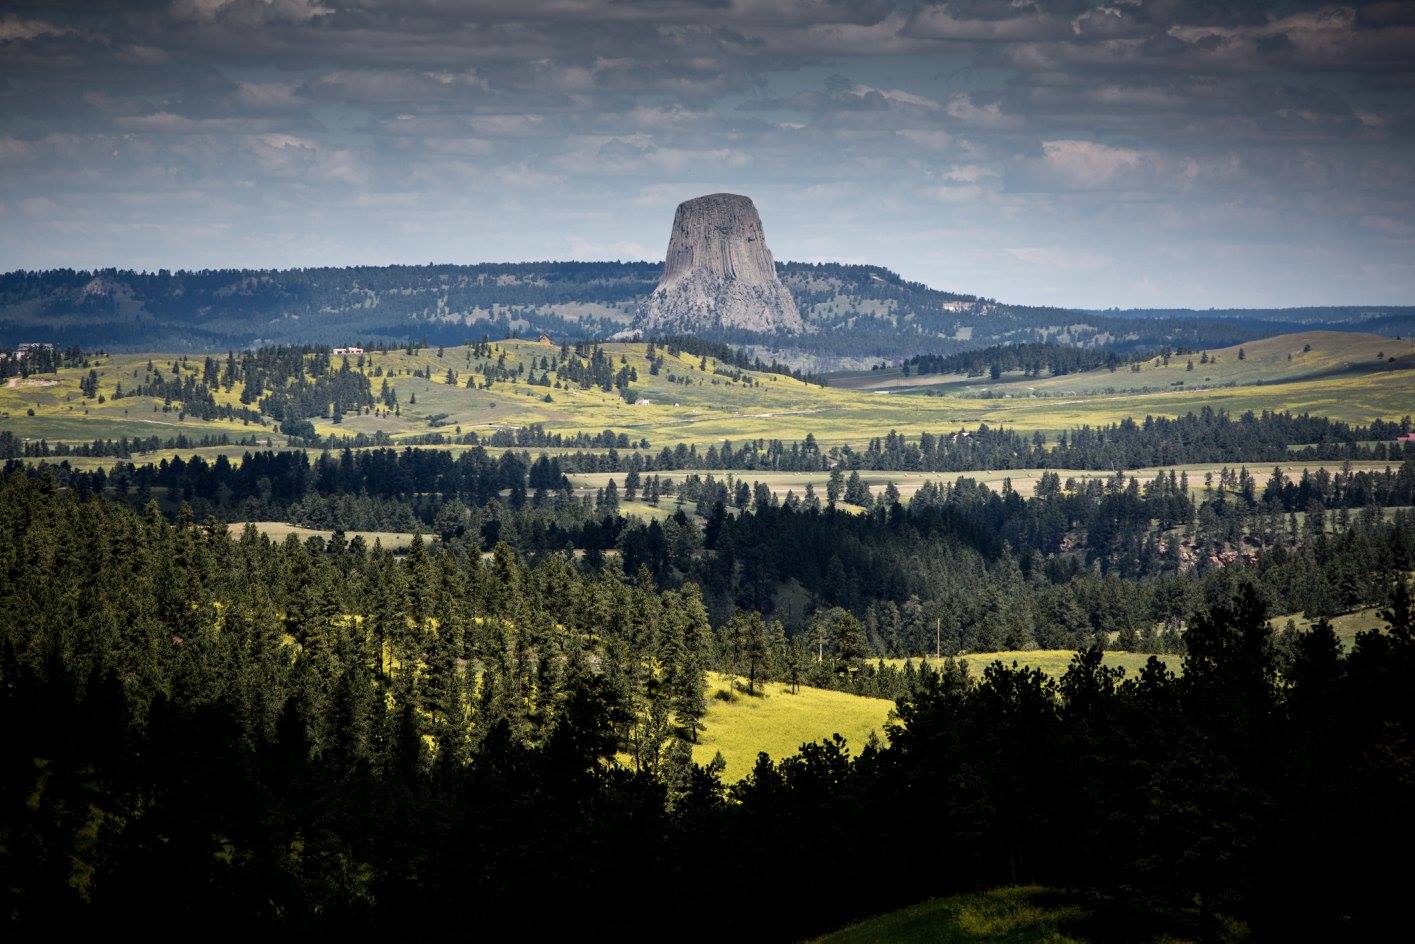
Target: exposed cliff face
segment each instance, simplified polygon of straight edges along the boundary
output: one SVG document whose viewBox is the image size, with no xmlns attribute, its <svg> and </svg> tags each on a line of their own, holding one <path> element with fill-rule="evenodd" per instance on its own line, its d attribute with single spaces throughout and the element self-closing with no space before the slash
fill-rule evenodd
<svg viewBox="0 0 1415 944">
<path fill-rule="evenodd" d="M 800 333 L 805 327 L 789 290 L 778 279 L 757 211 L 749 197 L 721 192 L 686 201 L 677 208 L 662 278 L 645 304 L 638 326 L 645 334 L 727 328 L 759 332 Z"/>
</svg>

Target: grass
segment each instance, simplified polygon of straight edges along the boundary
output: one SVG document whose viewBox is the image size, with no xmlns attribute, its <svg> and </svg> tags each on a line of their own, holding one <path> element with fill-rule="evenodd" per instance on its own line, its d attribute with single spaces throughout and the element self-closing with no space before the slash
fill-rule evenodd
<svg viewBox="0 0 1415 944">
<path fill-rule="evenodd" d="M 856 753 L 862 747 L 872 732 L 883 739 L 885 723 L 895 704 L 889 700 L 801 686 L 795 695 L 785 684 L 765 683 L 761 696 L 749 696 L 741 692 L 730 702 L 711 696 L 704 729 L 692 754 L 696 763 L 707 764 L 719 751 L 726 762 L 723 780 L 732 783 L 749 773 L 761 751 L 776 760 L 796 753 L 802 745 L 841 734 Z M 727 676 L 716 673 L 708 673 L 709 695 L 727 688 Z"/>
<path fill-rule="evenodd" d="M 466 389 L 465 380 L 481 366 L 466 347 L 371 354 L 364 359 L 376 392 L 386 378 L 401 402 L 401 416 L 349 415 L 339 424 L 315 421 L 321 434 L 386 433 L 395 438 L 429 433 L 484 432 L 536 423 L 555 433 L 596 432 L 608 428 L 649 439 L 653 447 L 759 439 L 799 440 L 812 433 L 822 445 L 861 444 L 892 429 L 910 436 L 988 424 L 1049 433 L 1084 424 L 1111 423 L 1127 417 L 1172 416 L 1209 406 L 1234 411 L 1291 408 L 1364 424 L 1377 417 L 1397 418 L 1410 412 L 1415 389 L 1415 345 L 1373 335 L 1318 333 L 1271 338 L 1245 345 L 1246 359 L 1238 362 L 1235 349 L 1224 350 L 1210 372 L 1186 372 L 1183 365 L 1145 366 L 1139 373 L 1099 371 L 1023 382 L 954 384 L 944 396 L 890 395 L 878 391 L 816 386 L 775 374 L 750 374 L 750 384 L 716 374 L 718 363 L 686 355 L 668 359 L 659 375 L 651 374 L 644 343 L 605 344 L 614 361 L 637 370 L 639 402 L 629 405 L 615 393 L 498 382 L 490 390 Z M 0 386 L 0 425 L 22 437 L 74 441 L 141 435 L 274 434 L 273 423 L 205 422 L 166 411 L 153 399 L 129 397 L 103 404 L 82 398 L 78 384 L 87 371 L 75 367 L 59 372 L 55 386 Z M 118 381 L 130 388 L 150 358 L 170 374 L 171 355 L 126 354 L 94 358 L 101 394 L 110 397 Z M 494 343 L 493 361 L 504 355 L 507 366 L 536 363 L 554 354 L 553 347 L 522 339 Z M 1177 370 L 1187 377 L 1208 376 L 1217 389 L 1173 388 L 1169 376 Z M 240 387 L 216 393 L 221 402 L 238 402 Z M 1376 361 L 1376 352 L 1399 357 L 1395 365 Z M 189 357 L 187 373 L 201 370 L 201 359 Z M 457 384 L 445 383 L 448 368 L 457 372 Z M 434 428 L 428 421 L 441 413 L 446 417 Z"/>
<path fill-rule="evenodd" d="M 1006 373 L 996 381 L 954 373 L 905 376 L 900 368 L 845 372 L 830 377 L 830 385 L 862 391 L 921 392 L 975 397 L 986 392 L 1002 396 L 1084 396 L 1237 386 L 1252 386 L 1315 380 L 1344 374 L 1385 373 L 1415 367 L 1415 342 L 1366 333 L 1316 331 L 1276 336 L 1194 354 L 1172 356 L 1167 364 L 1159 357 L 1140 362 L 1138 371 L 1127 365 L 1114 371 L 1098 370 L 1052 377 L 1027 377 L 1019 372 Z M 1206 353 L 1210 362 L 1200 363 Z"/>
<path fill-rule="evenodd" d="M 934 899 L 863 921 L 818 939 L 818 944 L 991 944 L 1084 944 L 1091 941 L 1179 941 L 1167 935 L 1157 935 L 1154 928 L 1116 927 L 1115 919 L 1107 920 L 1096 915 L 1073 896 L 1060 891 L 1028 885 Z"/>
<path fill-rule="evenodd" d="M 1030 496 L 1042 475 L 1051 471 L 1059 474 L 1063 482 L 1070 477 L 1078 480 L 1111 478 L 1114 473 L 1106 471 L 1061 469 L 1013 469 L 949 472 L 861 471 L 861 479 L 879 497 L 889 482 L 893 482 L 905 501 L 927 482 L 953 482 L 959 477 L 971 478 L 994 489 L 1000 488 L 1006 480 L 1021 494 Z M 825 472 L 785 472 L 742 470 L 691 470 L 657 474 L 663 479 L 680 483 L 688 474 L 713 475 L 720 479 L 730 474 L 750 482 L 762 482 L 782 498 L 790 490 L 801 496 L 808 482 L 824 502 L 829 475 Z M 1148 467 L 1126 471 L 1144 482 L 1162 471 L 1186 472 L 1192 489 L 1202 490 L 1206 473 L 1212 473 L 1216 479 L 1223 468 L 1241 468 L 1241 463 L 1193 463 L 1159 467 Z M 583 494 L 593 493 L 613 477 L 622 487 L 623 473 L 579 473 L 570 476 L 572 484 Z M 1281 463 L 1285 478 L 1295 481 L 1306 471 L 1314 473 L 1321 469 L 1334 473 L 1345 467 L 1342 462 L 1315 462 Z M 1398 467 L 1399 463 L 1384 461 L 1357 461 L 1349 464 L 1354 471 L 1382 471 Z M 1277 463 L 1255 463 L 1248 466 L 1262 486 Z M 671 509 L 672 499 L 664 503 Z"/>
<path fill-rule="evenodd" d="M 1009 667 L 1015 663 L 1021 666 L 1036 668 L 1048 675 L 1059 678 L 1067 669 L 1076 653 L 1072 650 L 1021 650 L 966 654 L 958 656 L 958 660 L 967 662 L 971 673 L 977 677 L 993 661 L 1000 661 Z M 1124 668 L 1127 677 L 1134 677 L 1144 668 L 1150 658 L 1150 654 L 1112 651 L 1105 651 L 1103 659 L 1105 666 Z M 1179 670 L 1182 659 L 1179 655 L 1155 655 L 1175 672 Z M 890 659 L 885 662 L 899 668 L 904 665 L 905 659 Z M 938 661 L 931 657 L 925 661 L 937 666 Z M 924 660 L 914 660 L 916 664 Z"/>
<path fill-rule="evenodd" d="M 282 522 L 268 521 L 249 522 L 249 524 L 272 541 L 281 542 L 292 534 L 303 540 L 313 537 L 330 538 L 334 531 L 309 528 Z M 347 541 L 359 536 L 370 548 L 377 542 L 386 550 L 401 551 L 410 546 L 415 535 L 411 533 L 372 531 L 346 531 L 345 536 Z M 234 522 L 227 525 L 228 530 L 233 536 L 240 537 L 248 523 Z M 435 536 L 424 535 L 424 541 L 436 540 Z"/>
<path fill-rule="evenodd" d="M 239 421 L 205 421 L 191 417 L 181 418 L 179 408 L 165 409 L 162 400 L 148 397 L 111 398 L 118 384 L 133 390 L 149 359 L 169 377 L 171 356 L 141 353 L 90 357 L 90 367 L 99 373 L 99 393 L 107 402 L 84 398 L 79 387 L 89 368 L 67 368 L 53 375 L 36 375 L 29 380 L 46 384 L 40 387 L 14 378 L 0 384 L 0 426 L 20 437 L 72 442 L 106 438 L 157 436 L 164 439 L 182 434 L 195 437 L 228 433 L 233 439 L 253 434 L 263 437 L 274 432 L 273 420 L 265 426 Z M 239 386 L 230 393 L 216 391 L 216 401 L 239 406 Z M 202 358 L 189 358 L 183 375 L 201 374 Z"/>
<path fill-rule="evenodd" d="M 1381 607 L 1369 607 L 1333 617 L 1331 623 L 1334 631 L 1344 649 L 1349 650 L 1358 634 L 1365 631 L 1375 629 L 1383 630 L 1387 628 L 1387 623 L 1377 615 Z M 1308 631 L 1315 621 L 1303 614 L 1289 614 L 1271 618 L 1268 625 L 1275 631 L 1282 631 L 1286 626 L 1290 619 L 1299 631 Z"/>
</svg>

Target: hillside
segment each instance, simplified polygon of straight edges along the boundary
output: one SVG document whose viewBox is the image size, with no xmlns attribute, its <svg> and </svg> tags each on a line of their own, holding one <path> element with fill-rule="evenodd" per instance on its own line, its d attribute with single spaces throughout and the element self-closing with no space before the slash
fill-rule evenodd
<svg viewBox="0 0 1415 944">
<path fill-rule="evenodd" d="M 706 765 L 719 752 L 727 764 L 723 771 L 724 782 L 735 782 L 750 772 L 760 751 L 777 760 L 795 754 L 802 744 L 830 738 L 837 733 L 844 737 L 851 752 L 857 754 L 872 735 L 883 740 L 885 724 L 895 706 L 890 700 L 802 686 L 794 694 L 788 685 L 772 682 L 762 684 L 760 694 L 748 696 L 740 691 L 732 702 L 713 696 L 705 721 L 705 728 L 693 750 L 694 761 Z M 708 673 L 709 691 L 725 694 L 728 677 L 719 673 Z"/>
<path fill-rule="evenodd" d="M 1285 334 L 1218 349 L 1154 358 L 1113 372 L 1097 371 L 1049 378 L 1005 386 L 982 386 L 980 392 L 1054 396 L 1093 395 L 1168 391 L 1177 388 L 1197 389 L 1315 381 L 1373 373 L 1387 373 L 1392 380 L 1411 378 L 1403 372 L 1415 367 L 1415 342 L 1372 334 L 1318 331 Z"/>
<path fill-rule="evenodd" d="M 632 327 L 663 266 L 646 262 L 537 262 L 264 270 L 226 270 L 135 272 L 128 270 L 16 272 L 0 275 L 0 346 L 38 340 L 113 350 L 204 351 L 271 343 L 330 343 L 423 340 L 436 344 L 458 344 L 484 337 L 549 333 L 558 340 L 602 339 Z M 931 288 L 876 266 L 778 262 L 777 274 L 790 291 L 807 329 L 789 342 L 741 331 L 718 331 L 717 339 L 756 347 L 811 368 L 867 367 L 873 361 L 1015 341 L 1043 341 L 1147 349 L 1165 346 L 1222 346 L 1283 330 L 1327 327 L 1357 331 L 1368 319 L 1388 333 L 1415 332 L 1415 309 L 1399 307 L 1266 311 L 1249 318 L 1211 317 L 1205 312 L 1103 312 L 1027 307 Z"/>
<path fill-rule="evenodd" d="M 1091 941 L 1182 941 L 1188 936 L 1176 937 L 1171 929 L 1154 927 L 1156 921 L 1129 922 L 1112 915 L 1097 915 L 1094 904 L 1062 891 L 1032 886 L 1008 888 L 932 900 L 874 917 L 819 938 L 817 944 L 976 944 L 1084 944 Z"/>
<path fill-rule="evenodd" d="M 1306 331 L 1277 335 L 1222 347 L 1153 357 L 1109 370 L 1100 369 L 1054 376 L 1028 377 L 1017 371 L 1004 371 L 996 381 L 985 375 L 906 373 L 899 367 L 838 373 L 828 376 L 829 385 L 851 389 L 897 393 L 918 392 L 964 396 L 1064 396 L 1167 392 L 1179 389 L 1197 389 L 1320 380 L 1345 375 L 1408 369 L 1415 365 L 1415 342 L 1372 333 L 1331 331 Z"/>
<path fill-rule="evenodd" d="M 800 440 L 811 434 L 823 445 L 864 444 L 892 429 L 910 435 L 955 431 L 981 423 L 1043 433 L 1149 415 L 1174 416 L 1208 407 L 1233 412 L 1275 410 L 1307 411 L 1361 424 L 1379 417 L 1397 419 L 1411 412 L 1415 345 L 1367 335 L 1317 334 L 1280 337 L 1250 344 L 1241 362 L 1235 348 L 1218 350 L 1214 371 L 1188 374 L 1180 363 L 1140 365 L 1139 373 L 1099 371 L 1023 383 L 960 384 L 945 395 L 905 395 L 817 386 L 782 374 L 744 370 L 711 358 L 657 348 L 654 361 L 643 342 L 608 343 L 600 349 L 614 371 L 630 371 L 632 404 L 616 388 L 568 383 L 556 388 L 542 377 L 562 349 L 548 343 L 516 340 L 493 343 L 483 356 L 470 346 L 375 351 L 350 359 L 350 370 L 365 374 L 376 397 L 385 382 L 396 407 L 311 418 L 319 435 L 384 435 L 396 441 L 427 435 L 489 434 L 536 424 L 560 434 L 623 432 L 633 444 L 646 439 L 652 448 L 756 439 Z M 156 354 L 117 354 L 91 358 L 98 396 L 86 399 L 80 388 L 89 372 L 78 366 L 25 379 L 12 378 L 0 387 L 0 427 L 19 438 L 77 442 L 120 437 L 250 437 L 283 443 L 274 416 L 200 420 L 166 397 L 114 395 L 120 383 L 130 393 L 147 377 L 199 379 L 207 368 L 203 358 Z M 219 407 L 253 410 L 260 404 L 242 402 L 242 383 L 216 388 L 211 395 Z M 1224 386 L 1209 389 L 1167 384 L 1174 375 L 1224 378 Z M 1304 337 L 1311 337 L 1312 351 L 1303 353 Z M 1397 361 L 1375 361 L 1378 351 Z"/>
</svg>

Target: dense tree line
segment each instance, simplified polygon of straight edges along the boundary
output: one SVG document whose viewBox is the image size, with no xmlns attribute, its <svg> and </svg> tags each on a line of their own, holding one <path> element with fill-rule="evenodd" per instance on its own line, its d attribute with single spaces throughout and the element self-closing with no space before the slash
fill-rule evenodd
<svg viewBox="0 0 1415 944">
<path fill-rule="evenodd" d="M 921 434 L 916 440 L 894 431 L 871 440 L 863 450 L 845 446 L 823 448 L 811 433 L 796 443 L 762 439 L 711 445 L 704 450 L 695 444 L 660 448 L 659 452 L 616 455 L 562 455 L 566 471 L 618 471 L 735 470 L 818 472 L 840 467 L 846 470 L 949 472 L 1035 468 L 1111 470 L 1191 463 L 1249 463 L 1358 460 L 1401 461 L 1415 456 L 1415 444 L 1395 440 L 1412 429 L 1409 416 L 1398 422 L 1377 420 L 1364 427 L 1313 415 L 1266 411 L 1235 416 L 1207 408 L 1174 418 L 1148 416 L 1139 422 L 1128 419 L 1105 426 L 1084 426 L 1064 431 L 1051 443 L 1040 433 L 1027 434 L 983 424 L 972 430 Z"/>
<path fill-rule="evenodd" d="M 1169 471 L 1145 481 L 1121 475 L 1075 481 L 1049 472 L 1027 498 L 1006 485 L 995 491 L 967 478 L 924 485 L 906 502 L 892 486 L 876 497 L 857 476 L 834 475 L 825 495 L 778 496 L 761 483 L 692 475 L 678 487 L 632 472 L 593 495 L 573 496 L 559 458 L 506 451 L 497 456 L 478 448 L 454 456 L 441 450 L 371 450 L 309 457 L 303 453 L 249 453 L 241 463 L 197 458 L 85 473 L 63 467 L 46 472 L 83 494 L 107 494 L 141 506 L 156 496 L 170 516 L 184 508 L 199 520 L 280 520 L 337 531 L 384 530 L 435 533 L 447 546 L 479 554 L 503 542 L 532 557 L 574 548 L 597 570 L 612 558 L 630 574 L 643 569 L 660 588 L 700 585 L 714 625 L 723 625 L 737 609 L 757 610 L 780 622 L 787 638 L 807 633 L 815 612 L 836 606 L 861 622 L 869 656 L 917 656 L 929 653 L 1077 647 L 1097 641 L 1134 651 L 1176 651 L 1183 621 L 1236 570 L 1254 572 L 1274 611 L 1332 615 L 1377 602 L 1393 575 L 1415 567 L 1415 531 L 1407 511 L 1385 520 L 1379 509 L 1415 506 L 1415 461 L 1382 471 L 1321 471 L 1290 482 L 1274 471 L 1265 485 L 1245 468 L 1224 471 L 1201 485 Z M 621 516 L 620 498 L 682 505 L 665 520 L 645 523 Z M 869 690 L 894 692 L 895 681 L 869 681 Z"/>
<path fill-rule="evenodd" d="M 610 471 L 628 471 L 619 460 L 618 450 L 650 449 L 650 442 L 645 438 L 631 440 L 628 434 L 608 429 L 595 433 L 549 433 L 539 423 L 514 428 L 500 428 L 488 433 L 472 431 L 460 434 L 436 432 L 399 436 L 396 440 L 383 430 L 367 434 L 296 437 L 292 440 L 295 444 L 307 447 L 334 450 L 400 446 L 482 445 L 495 448 L 566 448 L 607 450 L 611 453 L 591 453 L 577 460 L 590 467 L 583 470 Z M 606 469 L 592 469 L 601 462 L 606 465 Z"/>
<path fill-rule="evenodd" d="M 886 745 L 822 741 L 776 763 L 762 756 L 745 781 L 724 786 L 715 766 L 693 767 L 687 752 L 704 707 L 701 668 L 708 653 L 731 660 L 746 698 L 771 628 L 745 611 L 714 641 L 693 589 L 661 592 L 612 568 L 590 573 L 557 554 L 530 568 L 504 547 L 488 560 L 416 544 L 404 561 L 350 541 L 272 544 L 55 488 L 49 478 L 9 473 L 0 478 L 0 667 L 0 858 L 7 925 L 19 936 L 139 924 L 154 933 L 220 920 L 223 931 L 434 937 L 471 922 L 528 936 L 721 937 L 721 923 L 684 920 L 690 902 L 727 902 L 756 938 L 798 939 L 868 913 L 955 890 L 1031 881 L 1078 889 L 1123 940 L 1161 931 L 1204 940 L 1247 930 L 1260 938 L 1373 939 L 1391 934 L 1404 875 L 1394 867 L 1415 836 L 1410 682 L 1415 665 L 1409 594 L 1394 584 L 1384 633 L 1364 633 L 1346 655 L 1326 623 L 1279 646 L 1268 629 L 1261 589 L 1240 578 L 1189 623 L 1181 675 L 1154 661 L 1135 678 L 1101 666 L 1099 648 L 1080 654 L 1059 682 L 1027 668 L 913 670 Z M 815 628 L 848 658 L 861 644 L 849 623 L 827 613 Z"/>
<path fill-rule="evenodd" d="M 698 581 L 715 615 L 739 608 L 757 609 L 783 621 L 789 633 L 806 631 L 812 610 L 839 606 L 865 621 L 871 654 L 915 656 L 941 649 L 946 652 L 1078 647 L 1097 641 L 1140 652 L 1178 649 L 1177 630 L 1199 603 L 1230 582 L 1234 573 L 1252 573 L 1274 611 L 1330 615 L 1379 602 L 1392 579 L 1415 567 L 1415 517 L 1404 511 L 1385 521 L 1374 506 L 1364 506 L 1330 533 L 1317 512 L 1272 527 L 1269 511 L 1255 505 L 1241 518 L 1240 502 L 1219 492 L 1188 497 L 1164 474 L 1144 487 L 1120 478 L 1064 489 L 1051 481 L 1032 499 L 984 488 L 969 480 L 920 490 L 906 505 L 882 502 L 863 516 L 788 500 L 778 506 L 758 490 L 751 513 L 728 514 L 718 502 L 702 530 L 706 554 L 678 555 L 633 531 L 620 537 L 626 563 Z M 1384 478 L 1393 495 L 1405 497 L 1415 483 L 1415 467 L 1408 465 Z M 1215 503 L 1234 509 L 1220 519 Z"/>
<path fill-rule="evenodd" d="M 45 439 L 30 440 L 18 437 L 8 430 L 0 430 L 0 459 L 62 457 L 97 457 L 130 458 L 137 455 L 165 450 L 191 449 L 200 447 L 242 445 L 254 447 L 271 445 L 269 439 L 258 439 L 255 435 L 233 438 L 229 433 L 207 434 L 198 437 L 184 434 L 168 437 L 157 436 L 110 439 L 96 439 L 89 442 L 50 442 Z"/>
<path fill-rule="evenodd" d="M 1004 373 L 1020 371 L 1030 378 L 1045 374 L 1055 376 L 1100 369 L 1114 370 L 1131 359 L 1109 348 L 1086 348 L 1048 343 L 1000 344 L 977 350 L 943 354 L 919 354 L 905 360 L 901 366 L 906 375 L 946 374 L 959 373 L 972 377 L 987 375 L 996 380 Z"/>
<path fill-rule="evenodd" d="M 22 352 L 18 349 L 0 351 L 0 380 L 16 377 L 24 378 L 36 374 L 54 373 L 64 367 L 88 367 L 89 357 L 75 345 L 61 349 L 51 344 L 42 343 L 37 345 L 30 345 Z"/>
</svg>

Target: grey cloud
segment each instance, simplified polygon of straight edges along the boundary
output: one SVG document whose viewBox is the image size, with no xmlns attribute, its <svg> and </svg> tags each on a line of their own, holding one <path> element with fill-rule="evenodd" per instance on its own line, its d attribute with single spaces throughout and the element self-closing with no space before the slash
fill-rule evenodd
<svg viewBox="0 0 1415 944">
<path fill-rule="evenodd" d="M 947 287 L 1037 302 L 1233 304 L 1278 284 L 1291 301 L 1360 301 L 1413 296 L 1409 229 L 1392 223 L 1415 217 L 1415 16 L 1409 3 L 1330 0 L 1236 3 L 1217 0 L 960 0 L 898 4 L 877 0 L 479 0 L 131 0 L 121 3 L 9 0 L 0 16 L 0 201 L 23 226 L 0 233 L 0 267 L 69 264 L 260 264 L 523 257 L 662 242 L 664 206 L 707 189 L 744 189 L 757 197 L 783 256 L 868 258 Z M 1061 262 L 1080 237 L 1090 255 L 1143 269 L 1145 285 L 1174 292 L 1173 298 L 1131 298 L 1136 280 L 1077 279 Z M 1386 274 L 1374 296 L 1336 297 L 1354 286 L 1335 273 L 1274 277 L 1283 260 L 1317 257 Z M 1140 245 L 1170 246 L 1171 269 L 1135 255 Z M 1246 245 L 1255 261 L 1247 274 L 1228 260 Z"/>
</svg>

